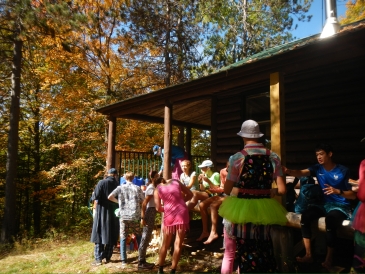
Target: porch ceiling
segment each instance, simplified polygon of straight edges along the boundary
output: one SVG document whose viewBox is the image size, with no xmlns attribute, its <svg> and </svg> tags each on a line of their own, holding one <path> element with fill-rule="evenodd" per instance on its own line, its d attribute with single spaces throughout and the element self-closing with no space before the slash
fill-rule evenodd
<svg viewBox="0 0 365 274">
<path fill-rule="evenodd" d="M 188 127 L 200 129 L 210 130 L 211 120 L 211 99 L 203 99 L 205 100 L 190 101 L 192 102 L 177 103 L 173 104 L 173 126 L 179 126 Z M 120 118 L 132 119 L 141 121 L 145 121 L 155 123 L 164 123 L 164 104 L 155 106 L 151 107 L 146 107 L 143 109 L 136 109 L 135 111 L 131 110 L 129 114 L 125 114 L 114 112 L 113 115 Z"/>
</svg>

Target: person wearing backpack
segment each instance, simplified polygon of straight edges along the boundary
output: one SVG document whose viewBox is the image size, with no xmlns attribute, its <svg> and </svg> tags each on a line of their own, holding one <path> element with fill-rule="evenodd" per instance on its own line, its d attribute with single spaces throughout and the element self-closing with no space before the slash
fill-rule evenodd
<svg viewBox="0 0 365 274">
<path fill-rule="evenodd" d="M 352 191 L 352 187 L 349 183 L 349 169 L 342 165 L 337 164 L 332 160 L 333 150 L 329 144 L 322 144 L 316 146 L 315 151 L 318 163 L 306 169 L 300 170 L 295 170 L 289 169 L 283 166 L 283 170 L 286 174 L 297 177 L 308 176 L 316 177 L 319 185 L 323 192 L 323 198 L 321 203 L 310 206 L 302 213 L 301 220 L 301 230 L 306 254 L 302 257 L 296 257 L 297 261 L 301 263 L 312 263 L 313 261 L 311 250 L 311 225 L 314 220 L 317 220 L 321 217 L 325 217 L 326 229 L 326 236 L 327 252 L 325 260 L 321 265 L 330 270 L 332 267 L 332 262 L 334 247 L 337 237 L 337 229 L 342 226 L 344 220 L 350 219 L 351 215 L 351 205 L 349 199 L 356 199 L 356 193 Z"/>
<path fill-rule="evenodd" d="M 271 225 L 286 225 L 287 221 L 286 215 L 287 211 L 278 201 L 272 198 L 276 195 L 284 195 L 286 192 L 286 184 L 283 175 L 279 156 L 275 153 L 265 148 L 263 144 L 259 142 L 259 138 L 263 136 L 256 121 L 252 120 L 248 120 L 242 123 L 241 130 L 236 134 L 243 138 L 244 144 L 244 149 L 229 158 L 229 165 L 228 172 L 224 188 L 224 192 L 228 195 L 222 203 L 219 209 L 219 215 L 223 217 L 225 250 L 221 268 L 221 273 L 225 274 L 232 273 L 235 258 L 237 258 L 237 264 L 239 268 L 239 273 L 256 272 L 256 273 L 273 272 L 277 272 L 277 264 L 274 257 L 273 246 L 270 235 Z M 277 184 L 277 188 L 272 188 L 272 184 L 275 180 Z"/>
<path fill-rule="evenodd" d="M 133 172 L 126 172 L 125 176 L 126 180 L 126 183 L 117 187 L 108 197 L 109 200 L 116 203 L 119 203 L 119 210 L 116 211 L 116 215 L 120 218 L 120 247 L 121 261 L 122 263 L 121 268 L 125 268 L 127 264 L 126 241 L 128 235 L 133 233 L 136 237 L 139 246 L 142 234 L 142 230 L 140 226 L 141 214 L 141 206 L 144 199 L 144 195 L 142 189 L 138 186 L 133 184 L 134 174 Z"/>
</svg>

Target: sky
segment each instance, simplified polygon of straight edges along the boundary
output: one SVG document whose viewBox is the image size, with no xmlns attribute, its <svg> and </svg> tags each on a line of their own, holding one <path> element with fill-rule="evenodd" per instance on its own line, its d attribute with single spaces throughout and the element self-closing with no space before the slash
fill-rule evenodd
<svg viewBox="0 0 365 274">
<path fill-rule="evenodd" d="M 298 24 L 298 28 L 291 33 L 298 39 L 299 39 L 314 35 L 321 33 L 324 25 L 326 17 L 325 12 L 325 0 L 314 0 L 308 13 L 309 14 L 313 15 L 310 22 L 305 23 L 301 22 L 294 22 Z M 346 10 L 346 3 L 349 0 L 336 0 L 337 8 L 337 18 L 344 17 Z"/>
</svg>

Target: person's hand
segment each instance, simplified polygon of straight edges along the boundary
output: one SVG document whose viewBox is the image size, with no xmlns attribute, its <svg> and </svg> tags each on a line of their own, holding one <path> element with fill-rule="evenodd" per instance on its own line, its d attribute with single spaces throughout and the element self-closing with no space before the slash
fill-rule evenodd
<svg viewBox="0 0 365 274">
<path fill-rule="evenodd" d="M 146 221 L 142 218 L 140 223 L 141 223 L 142 226 L 147 226 Z"/>
<path fill-rule="evenodd" d="M 205 191 L 205 188 L 203 184 L 201 183 L 200 182 L 199 187 L 200 191 Z"/>
<path fill-rule="evenodd" d="M 323 188 L 324 194 L 329 195 L 336 194 L 338 195 L 342 192 L 338 189 L 334 188 L 331 186 L 327 184 L 325 184 L 325 188 Z"/>
</svg>

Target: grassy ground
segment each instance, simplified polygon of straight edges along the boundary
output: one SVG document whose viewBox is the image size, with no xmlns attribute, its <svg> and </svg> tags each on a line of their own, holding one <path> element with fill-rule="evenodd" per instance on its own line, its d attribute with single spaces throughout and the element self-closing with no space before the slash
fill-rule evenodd
<svg viewBox="0 0 365 274">
<path fill-rule="evenodd" d="M 63 237 L 63 239 L 52 239 L 33 241 L 24 241 L 21 243 L 16 243 L 12 250 L 8 250 L 3 245 L 0 250 L 0 272 L 3 273 L 138 273 L 137 269 L 138 253 L 137 251 L 128 254 L 128 267 L 124 269 L 117 268 L 121 265 L 119 251 L 115 249 L 110 263 L 99 266 L 91 266 L 93 259 L 93 250 L 94 244 L 89 242 L 88 239 L 72 239 Z M 214 257 L 212 253 L 201 251 L 192 256 L 190 251 L 184 250 L 179 263 L 178 273 L 219 273 L 219 269 L 221 262 L 221 258 Z M 151 263 L 157 263 L 158 253 L 149 251 L 147 261 Z M 145 273 L 157 273 L 157 267 L 150 271 L 138 271 Z M 169 268 L 168 263 L 170 259 L 168 256 L 165 272 L 169 274 Z"/>
</svg>

